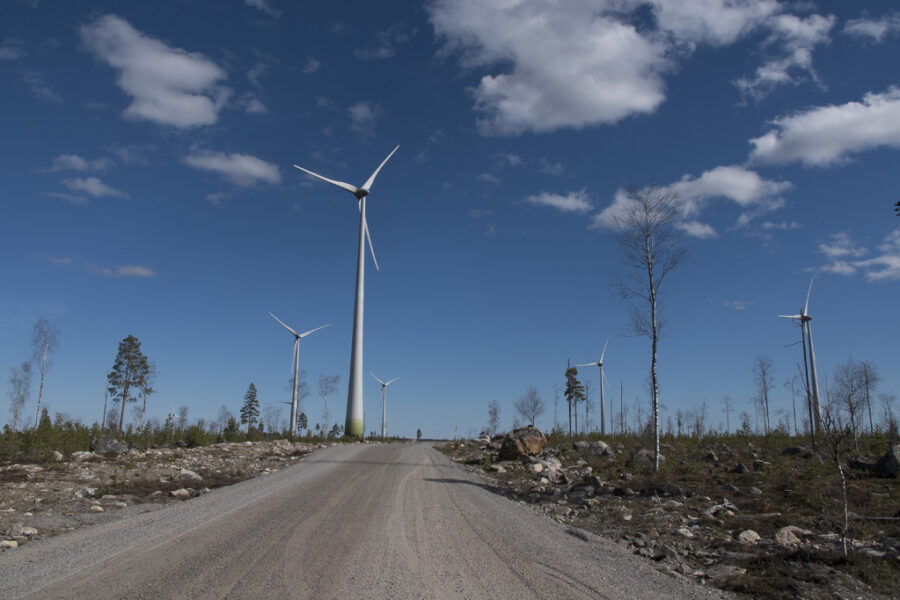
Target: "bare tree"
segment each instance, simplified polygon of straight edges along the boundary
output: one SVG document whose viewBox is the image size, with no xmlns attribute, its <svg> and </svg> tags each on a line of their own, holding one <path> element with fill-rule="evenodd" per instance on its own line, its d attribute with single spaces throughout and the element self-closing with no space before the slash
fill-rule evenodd
<svg viewBox="0 0 900 600">
<path fill-rule="evenodd" d="M 178 409 L 177 418 L 177 428 L 180 432 L 185 429 L 188 421 L 189 407 L 183 405 Z"/>
<path fill-rule="evenodd" d="M 796 384 L 798 381 L 798 376 L 794 375 L 784 381 L 784 387 L 791 390 L 792 398 L 793 423 L 794 437 L 799 435 L 797 423 L 796 398 Z"/>
<path fill-rule="evenodd" d="M 722 402 L 723 408 L 726 418 L 726 433 L 730 433 L 730 414 L 733 409 L 733 398 L 727 395 L 722 398 Z"/>
<path fill-rule="evenodd" d="M 657 373 L 658 347 L 663 325 L 659 315 L 659 293 L 664 280 L 683 260 L 686 252 L 682 245 L 680 232 L 677 227 L 679 212 L 676 194 L 659 188 L 627 189 L 627 199 L 622 208 L 610 217 L 610 223 L 615 231 L 617 240 L 624 251 L 625 265 L 629 271 L 628 279 L 618 280 L 617 286 L 623 298 L 632 300 L 631 327 L 634 334 L 648 337 L 651 341 L 651 394 L 654 437 L 654 470 L 659 471 L 659 385 Z"/>
<path fill-rule="evenodd" d="M 11 421 L 11 427 L 12 431 L 16 431 L 18 427 L 24 405 L 30 393 L 32 374 L 31 370 L 32 366 L 31 362 L 25 361 L 20 366 L 12 368 L 9 380 L 9 390 Z"/>
<path fill-rule="evenodd" d="M 881 379 L 880 375 L 876 367 L 868 361 L 862 361 L 860 365 L 865 383 L 865 402 L 867 407 L 870 427 L 870 433 L 874 433 L 874 427 L 872 413 L 871 400 L 870 398 L 872 390 L 877 386 Z"/>
<path fill-rule="evenodd" d="M 327 399 L 330 394 L 336 391 L 340 379 L 340 375 L 333 375 L 329 376 L 325 375 L 320 375 L 318 379 L 318 385 L 320 396 L 322 397 L 324 406 L 323 412 L 322 431 L 324 437 L 328 430 L 328 416 Z"/>
<path fill-rule="evenodd" d="M 763 356 L 758 356 L 753 368 L 754 378 L 758 388 L 758 401 L 762 412 L 764 429 L 766 436 L 770 432 L 769 401 L 769 393 L 773 387 L 773 362 L 769 357 Z"/>
<path fill-rule="evenodd" d="M 497 400 L 492 400 L 488 407 L 489 416 L 487 432 L 490 437 L 497 434 L 500 424 L 500 408 Z"/>
<path fill-rule="evenodd" d="M 51 355 L 58 345 L 59 330 L 45 318 L 41 315 L 38 319 L 33 329 L 32 343 L 33 357 L 33 362 L 40 367 L 40 382 L 37 403 L 35 427 L 39 424 L 42 404 L 42 398 L 46 373 L 52 365 Z"/>
<path fill-rule="evenodd" d="M 856 435 L 859 429 L 859 413 L 866 402 L 865 390 L 866 386 L 865 371 L 861 363 L 849 360 L 837 367 L 832 377 L 832 385 L 828 388 L 829 402 L 839 402 L 846 411 L 849 418 L 849 429 L 853 433 L 854 445 L 858 451 Z M 843 425 L 840 421 L 841 413 L 833 410 L 839 426 Z"/>
<path fill-rule="evenodd" d="M 522 396 L 515 402 L 514 407 L 524 420 L 528 421 L 534 427 L 536 418 L 544 413 L 545 407 L 544 402 L 535 386 L 530 386 Z"/>
</svg>

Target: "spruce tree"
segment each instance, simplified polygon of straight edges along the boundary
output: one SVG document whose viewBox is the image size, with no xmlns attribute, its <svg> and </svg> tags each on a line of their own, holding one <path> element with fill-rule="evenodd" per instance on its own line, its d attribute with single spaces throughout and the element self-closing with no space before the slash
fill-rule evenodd
<svg viewBox="0 0 900 600">
<path fill-rule="evenodd" d="M 577 379 L 577 368 L 571 367 L 566 370 L 566 382 L 565 397 L 568 405 L 569 417 L 569 436 L 572 437 L 572 414 L 573 406 L 577 409 L 577 403 L 586 400 L 584 385 Z"/>
<path fill-rule="evenodd" d="M 253 382 L 251 382 L 244 396 L 244 402 L 241 408 L 240 415 L 241 423 L 248 426 L 247 431 L 249 432 L 256 422 L 259 416 L 259 402 L 257 398 L 257 390 Z"/>
</svg>

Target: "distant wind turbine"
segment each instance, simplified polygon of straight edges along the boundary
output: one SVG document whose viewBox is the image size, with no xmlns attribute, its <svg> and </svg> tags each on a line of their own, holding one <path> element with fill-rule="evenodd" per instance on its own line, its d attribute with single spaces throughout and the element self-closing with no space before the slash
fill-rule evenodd
<svg viewBox="0 0 900 600">
<path fill-rule="evenodd" d="M 385 382 L 380 379 L 371 372 L 370 373 L 374 379 L 380 383 L 382 387 L 382 418 L 381 437 L 386 438 L 386 387 L 400 378 L 398 377 L 386 382 Z"/>
<path fill-rule="evenodd" d="M 269 312 L 271 316 L 294 336 L 292 363 L 293 377 L 290 430 L 292 435 L 296 435 L 296 429 L 298 406 L 299 364 L 299 347 L 300 339 L 331 325 L 327 324 L 303 333 L 298 333 L 275 316 L 273 313 Z"/>
<path fill-rule="evenodd" d="M 601 431 L 601 435 L 606 435 L 605 426 L 605 413 L 604 390 L 604 382 L 608 382 L 603 371 L 603 362 L 607 345 L 609 340 L 607 339 L 602 350 L 600 359 L 596 362 L 576 365 L 577 367 L 596 366 L 600 368 L 601 381 L 600 390 Z"/>
<path fill-rule="evenodd" d="M 812 319 L 808 312 L 809 302 L 813 280 L 811 280 L 804 306 L 800 314 L 794 315 L 777 315 L 781 318 L 788 318 L 794 320 L 799 320 L 801 328 L 801 340 L 803 344 L 804 354 L 804 362 L 806 362 L 807 340 L 808 342 L 809 364 L 809 383 L 808 388 L 812 401 L 811 405 L 814 412 L 814 422 L 810 425 L 813 432 L 813 443 L 815 446 L 815 430 L 820 430 L 822 426 L 822 417 L 818 383 L 815 357 L 810 322 Z"/>
<path fill-rule="evenodd" d="M 364 438 L 363 385 L 363 317 L 364 295 L 364 249 L 366 239 L 377 270 L 378 266 L 366 220 L 365 200 L 379 172 L 400 146 L 396 146 L 375 170 L 362 186 L 358 188 L 350 184 L 330 179 L 294 164 L 296 168 L 312 176 L 349 192 L 357 198 L 360 216 L 357 259 L 357 268 L 350 371 L 349 375 L 347 412 L 345 424 L 345 434 L 360 438 Z"/>
</svg>

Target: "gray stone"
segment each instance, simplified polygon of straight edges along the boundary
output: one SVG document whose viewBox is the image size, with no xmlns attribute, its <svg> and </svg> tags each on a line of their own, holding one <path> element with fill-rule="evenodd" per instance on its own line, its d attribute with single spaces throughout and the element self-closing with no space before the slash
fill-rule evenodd
<svg viewBox="0 0 900 600">
<path fill-rule="evenodd" d="M 684 494 L 680 486 L 670 482 L 666 483 L 666 493 L 670 496 L 682 497 Z"/>
<path fill-rule="evenodd" d="M 801 545 L 802 541 L 798 538 L 790 527 L 784 527 L 777 531 L 774 537 L 775 541 L 780 545 L 787 547 L 795 547 Z"/>
<path fill-rule="evenodd" d="M 694 536 L 693 532 L 688 528 L 686 527 L 681 527 L 675 532 L 679 535 L 686 538 L 693 538 Z"/>
<path fill-rule="evenodd" d="M 170 496 L 180 499 L 186 499 L 190 497 L 190 493 L 187 489 L 183 488 L 179 488 L 170 492 Z"/>
<path fill-rule="evenodd" d="M 900 541 L 893 537 L 887 537 L 882 543 L 882 549 L 887 550 L 894 548 L 900 548 Z"/>
<path fill-rule="evenodd" d="M 738 463 L 734 469 L 732 471 L 733 473 L 740 474 L 745 474 L 749 472 L 749 469 L 742 463 Z"/>
<path fill-rule="evenodd" d="M 801 446 L 786 447 L 782 452 L 782 456 L 801 456 L 805 458 L 809 458 L 813 456 L 813 454 L 811 450 L 805 447 Z"/>
<path fill-rule="evenodd" d="M 178 479 L 188 479 L 198 481 L 202 481 L 202 477 L 197 473 L 193 471 L 188 469 L 182 468 L 178 476 Z"/>
<path fill-rule="evenodd" d="M 646 468 L 654 468 L 654 450 L 642 449 L 636 452 L 632 457 L 630 463 L 631 465 Z M 659 459 L 660 464 L 665 463 L 665 458 L 660 452 Z"/>
<path fill-rule="evenodd" d="M 749 529 L 742 532 L 738 535 L 738 542 L 745 544 L 756 544 L 761 538 L 759 534 L 753 530 Z"/>
<path fill-rule="evenodd" d="M 92 505 L 89 509 L 90 512 L 103 513 L 104 511 L 103 507 L 102 507 L 98 505 Z"/>
<path fill-rule="evenodd" d="M 84 487 L 74 492 L 75 497 L 84 498 L 93 497 L 96 493 L 97 489 L 96 487 Z"/>
<path fill-rule="evenodd" d="M 573 443 L 573 449 L 574 449 L 580 452 L 583 452 L 588 449 L 590 445 L 588 441 L 580 440 Z"/>
<path fill-rule="evenodd" d="M 754 496 L 761 496 L 762 494 L 762 490 L 756 487 L 752 487 L 749 489 L 749 493 Z"/>
<path fill-rule="evenodd" d="M 512 431 L 504 437 L 499 453 L 500 460 L 518 460 L 526 456 L 539 454 L 546 446 L 546 438 L 540 430 L 531 426 L 523 427 Z"/>
<path fill-rule="evenodd" d="M 52 461 L 57 462 L 62 462 L 64 458 L 63 454 L 58 451 L 54 450 L 51 454 L 50 456 Z"/>
<path fill-rule="evenodd" d="M 95 460 L 98 456 L 92 452 L 88 451 L 80 451 L 73 453 L 72 458 L 77 462 L 85 462 Z"/>
<path fill-rule="evenodd" d="M 896 478 L 900 477 L 900 445 L 895 445 L 888 450 L 886 454 L 879 459 L 876 463 L 874 469 L 876 476 L 882 478 Z"/>
<path fill-rule="evenodd" d="M 7 549 L 13 549 L 18 547 L 18 543 L 14 540 L 0 540 L 0 548 Z"/>
<path fill-rule="evenodd" d="M 719 458 L 717 454 L 713 451 L 709 451 L 705 456 L 705 460 L 712 462 L 718 462 Z"/>
<path fill-rule="evenodd" d="M 120 441 L 109 435 L 106 435 L 100 438 L 92 440 L 91 445 L 91 450 L 96 453 L 100 454 L 113 453 L 123 455 L 128 454 L 129 450 L 127 443 Z"/>
<path fill-rule="evenodd" d="M 741 490 L 735 485 L 730 483 L 726 483 L 721 486 L 721 489 L 734 493 L 737 493 Z"/>
<path fill-rule="evenodd" d="M 544 466 L 540 463 L 532 463 L 528 464 L 526 468 L 530 473 L 537 474 L 541 473 L 544 469 Z"/>
<path fill-rule="evenodd" d="M 488 467 L 489 471 L 496 473 L 506 473 L 506 469 L 501 465 L 497 464 L 493 464 Z"/>
</svg>

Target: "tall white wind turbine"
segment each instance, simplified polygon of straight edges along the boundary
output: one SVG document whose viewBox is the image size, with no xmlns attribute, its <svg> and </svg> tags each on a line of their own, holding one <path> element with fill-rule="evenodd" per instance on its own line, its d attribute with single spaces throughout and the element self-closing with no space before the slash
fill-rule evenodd
<svg viewBox="0 0 900 600">
<path fill-rule="evenodd" d="M 400 378 L 398 377 L 386 382 L 385 382 L 380 379 L 371 372 L 370 375 L 382 386 L 382 416 L 381 437 L 386 438 L 386 387 Z"/>
<path fill-rule="evenodd" d="M 293 381 L 290 429 L 292 434 L 296 436 L 296 428 L 298 408 L 299 361 L 299 349 L 300 339 L 331 325 L 327 324 L 303 333 L 298 333 L 275 316 L 272 312 L 268 313 L 289 332 L 294 336 L 293 352 L 292 359 Z"/>
<path fill-rule="evenodd" d="M 356 284 L 350 370 L 348 385 L 348 393 L 347 412 L 345 424 L 345 434 L 362 439 L 364 435 L 363 389 L 363 322 L 364 290 L 364 247 L 367 239 L 376 269 L 378 269 L 366 220 L 366 198 L 379 172 L 400 146 L 396 146 L 375 170 L 362 186 L 358 188 L 350 184 L 330 179 L 294 164 L 296 168 L 312 176 L 349 192 L 357 198 L 360 216 L 358 242 Z"/>
<path fill-rule="evenodd" d="M 601 431 L 601 435 L 606 435 L 605 424 L 606 420 L 605 415 L 604 386 L 604 382 L 607 381 L 603 369 L 603 362 L 607 345 L 609 340 L 607 339 L 602 350 L 600 359 L 596 362 L 576 365 L 577 367 L 598 366 L 600 369 L 601 380 L 600 391 Z"/>
<path fill-rule="evenodd" d="M 811 279 L 805 304 L 800 314 L 794 315 L 777 315 L 781 318 L 787 318 L 800 321 L 801 335 L 805 332 L 806 342 L 808 342 L 810 376 L 809 389 L 811 397 L 814 414 L 814 423 L 810 424 L 813 431 L 822 429 L 822 417 L 815 357 L 810 322 L 812 319 L 808 312 L 809 302 L 813 281 Z M 804 345 L 804 354 L 807 348 Z"/>
</svg>

